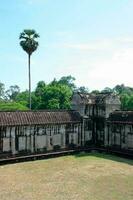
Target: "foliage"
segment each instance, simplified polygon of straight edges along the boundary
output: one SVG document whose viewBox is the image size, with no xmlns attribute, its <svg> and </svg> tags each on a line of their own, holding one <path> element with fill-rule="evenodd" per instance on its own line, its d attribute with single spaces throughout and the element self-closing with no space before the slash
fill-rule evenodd
<svg viewBox="0 0 133 200">
<path fill-rule="evenodd" d="M 25 29 L 20 35 L 19 40 L 20 38 L 20 45 L 27 54 L 31 55 L 37 48 L 39 44 L 36 40 L 39 36 L 39 34 L 37 34 L 35 30 L 29 29 Z"/>
<path fill-rule="evenodd" d="M 4 94 L 5 86 L 4 84 L 0 82 L 0 100 L 4 98 Z"/>
<path fill-rule="evenodd" d="M 98 90 L 95 90 L 91 91 L 91 94 L 99 94 L 101 92 Z"/>
<path fill-rule="evenodd" d="M 15 101 L 15 100 L 17 96 L 20 92 L 20 89 L 18 85 L 12 85 L 14 86 L 10 86 L 8 90 L 5 92 L 5 96 L 6 98 L 11 100 L 14 101 Z"/>
<path fill-rule="evenodd" d="M 124 110 L 133 110 L 133 88 L 126 86 L 123 84 L 119 85 L 117 85 L 113 88 L 106 87 L 103 91 L 102 89 L 102 92 L 112 92 L 120 96 L 121 104 L 121 109 Z"/>
<path fill-rule="evenodd" d="M 59 83 L 55 84 L 50 84 L 46 85 L 39 87 L 39 83 L 35 91 L 36 100 L 37 102 L 35 109 L 66 109 L 70 108 L 70 101 L 72 94 L 72 90 L 67 85 L 63 85 Z M 38 93 L 38 91 L 40 91 L 40 95 L 38 96 L 36 96 Z"/>
<path fill-rule="evenodd" d="M 60 108 L 60 104 L 58 99 L 50 99 L 48 102 L 48 106 L 47 104 L 48 108 L 53 109 L 59 109 Z"/>
<path fill-rule="evenodd" d="M 89 89 L 83 86 L 82 86 L 78 88 L 77 87 L 77 91 L 83 93 L 89 93 Z"/>
<path fill-rule="evenodd" d="M 19 102 L 23 105 L 28 106 L 28 102 L 29 94 L 27 89 L 26 91 L 24 91 L 18 94 L 15 99 L 16 102 Z"/>
<path fill-rule="evenodd" d="M 37 84 L 37 86 L 34 91 L 31 92 L 32 105 L 32 109 L 70 109 L 71 103 L 71 99 L 74 88 L 76 87 L 73 82 L 75 80 L 74 77 L 70 76 L 66 76 L 68 77 L 62 77 L 62 78 L 58 80 L 54 79 L 53 81 L 48 84 L 47 84 L 43 81 L 39 81 Z M 29 107 L 29 92 L 28 90 L 20 92 L 20 91 L 19 87 L 15 85 L 16 86 L 10 86 L 8 90 L 4 93 L 5 97 L 6 103 L 2 101 L 2 103 L 1 108 L 5 109 L 3 104 L 7 104 L 4 106 L 8 109 L 7 105 L 8 105 L 9 102 L 10 107 L 11 105 L 13 106 L 13 110 L 15 110 L 14 104 L 15 105 L 16 105 L 15 102 L 20 104 L 21 106 L 25 108 Z M 18 110 L 17 106 L 16 109 L 17 110 Z M 12 105 L 11 103 L 12 101 Z"/>
<path fill-rule="evenodd" d="M 69 76 L 65 76 L 61 77 L 62 78 L 58 81 L 57 82 L 57 83 L 62 85 L 66 85 L 72 89 L 73 91 L 76 87 L 76 84 L 75 86 L 74 82 L 76 79 L 70 75 Z"/>
<path fill-rule="evenodd" d="M 122 103 L 121 108 L 124 110 L 133 110 L 133 94 L 131 95 L 129 95 L 125 93 L 126 94 L 122 94 L 121 97 L 121 105 Z"/>
<path fill-rule="evenodd" d="M 122 94 L 126 94 L 130 95 L 133 94 L 133 88 L 126 86 L 123 84 L 119 85 L 117 85 L 113 88 L 113 92 L 117 92 L 116 93 L 121 95 Z"/>
<path fill-rule="evenodd" d="M 26 91 L 24 91 L 20 93 L 16 96 L 15 101 L 18 102 L 27 107 L 29 107 L 29 99 L 28 101 L 29 97 L 29 93 L 27 89 Z M 35 108 L 36 108 L 36 104 L 38 104 L 38 99 L 40 97 L 39 95 L 37 99 L 37 96 L 35 96 L 35 92 L 33 92 L 31 93 L 32 105 L 32 109 Z"/>
<path fill-rule="evenodd" d="M 126 86 L 123 84 L 119 85 L 117 85 L 113 88 L 113 92 L 114 92 L 120 96 L 121 102 L 121 108 L 124 110 L 133 110 L 133 88 Z"/>
<path fill-rule="evenodd" d="M 0 111 L 10 111 L 23 110 L 27 110 L 29 109 L 25 106 L 19 103 L 13 102 L 0 102 Z"/>
<path fill-rule="evenodd" d="M 32 109 L 70 109 L 71 105 L 71 100 L 73 92 L 78 91 L 84 93 L 90 92 L 89 91 L 89 89 L 83 86 L 77 88 L 74 82 L 75 78 L 70 75 L 68 76 L 64 76 L 62 77 L 58 80 L 54 78 L 51 82 L 47 84 L 43 81 L 39 81 L 34 91 L 31 92 L 32 105 Z M 12 105 L 13 105 L 13 110 L 14 108 L 15 102 L 25 108 L 29 107 L 29 92 L 28 90 L 20 92 L 20 88 L 16 85 L 8 87 L 10 88 L 6 92 L 5 90 L 5 86 L 4 84 L 0 82 L 0 94 L 1 110 L 3 105 L 3 108 L 5 103 L 5 108 L 8 104 L 10 105 L 9 110 Z M 112 92 L 120 96 L 121 104 L 121 109 L 124 110 L 133 110 L 133 88 L 126 86 L 123 84 L 119 85 L 117 85 L 113 88 L 106 87 L 101 92 Z M 96 94 L 100 93 L 100 91 L 98 90 L 94 90 L 90 93 L 92 94 Z M 16 106 L 16 110 L 19 109 Z"/>
<path fill-rule="evenodd" d="M 105 93 L 112 93 L 113 91 L 114 90 L 108 87 L 106 87 L 100 92 Z"/>
</svg>

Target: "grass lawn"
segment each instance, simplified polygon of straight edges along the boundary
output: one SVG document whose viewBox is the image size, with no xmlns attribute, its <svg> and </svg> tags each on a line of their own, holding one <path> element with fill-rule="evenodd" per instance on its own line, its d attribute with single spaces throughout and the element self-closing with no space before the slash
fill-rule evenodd
<svg viewBox="0 0 133 200">
<path fill-rule="evenodd" d="M 0 200 L 133 200 L 133 160 L 129 160 L 113 156 L 101 154 L 82 154 L 74 156 L 67 156 L 45 160 L 14 164 L 10 165 L 0 166 Z"/>
</svg>

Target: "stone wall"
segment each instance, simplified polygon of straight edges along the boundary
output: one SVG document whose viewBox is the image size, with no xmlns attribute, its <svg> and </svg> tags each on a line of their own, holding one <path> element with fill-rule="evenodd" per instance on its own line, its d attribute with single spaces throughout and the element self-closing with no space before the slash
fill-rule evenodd
<svg viewBox="0 0 133 200">
<path fill-rule="evenodd" d="M 58 124 L 54 125 L 50 124 L 52 125 L 36 126 L 38 125 L 32 126 L 23 126 L 9 127 L 5 127 L 1 130 L 2 142 L 2 152 L 10 152 L 13 154 L 15 154 L 23 152 L 28 152 L 30 153 L 47 151 L 54 150 L 54 148 L 66 148 L 66 134 L 68 126 L 68 125 L 64 124 Z M 81 125 L 82 124 L 78 123 L 76 124 L 70 124 L 70 126 L 73 126 L 74 128 L 72 132 L 70 130 L 69 135 L 69 144 L 73 144 L 77 146 L 81 145 L 81 138 L 78 137 L 81 137 Z"/>
</svg>

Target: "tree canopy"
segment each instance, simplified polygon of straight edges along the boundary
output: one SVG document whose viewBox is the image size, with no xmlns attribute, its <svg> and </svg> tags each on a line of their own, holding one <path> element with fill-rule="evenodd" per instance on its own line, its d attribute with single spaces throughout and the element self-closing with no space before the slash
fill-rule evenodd
<svg viewBox="0 0 133 200">
<path fill-rule="evenodd" d="M 64 76 L 59 79 L 60 80 L 54 79 L 50 83 L 46 84 L 43 80 L 38 82 L 36 87 L 34 91 L 31 92 L 32 104 L 32 109 L 36 110 L 37 109 L 70 109 L 71 105 L 71 100 L 73 92 L 78 91 L 84 93 L 90 92 L 89 91 L 89 89 L 83 86 L 79 87 L 77 87 L 74 82 L 75 78 L 71 76 Z M 20 89 L 18 85 L 13 85 L 8 88 L 10 89 L 5 90 L 5 86 L 4 84 L 0 82 L 0 110 L 23 110 L 28 109 L 29 101 L 28 103 L 29 94 L 28 90 L 22 91 L 20 91 Z M 123 84 L 119 85 L 117 85 L 113 88 L 106 87 L 106 88 L 101 91 L 95 90 L 94 90 L 90 93 L 97 94 L 100 92 L 113 92 L 119 95 L 121 100 L 121 108 L 124 110 L 133 110 L 133 88 L 126 86 Z"/>
<path fill-rule="evenodd" d="M 27 54 L 31 55 L 37 48 L 39 44 L 37 40 L 36 42 L 36 40 L 39 36 L 38 32 L 37 34 L 35 30 L 31 29 L 25 29 L 20 35 L 19 40 L 20 38 L 20 45 Z"/>
</svg>

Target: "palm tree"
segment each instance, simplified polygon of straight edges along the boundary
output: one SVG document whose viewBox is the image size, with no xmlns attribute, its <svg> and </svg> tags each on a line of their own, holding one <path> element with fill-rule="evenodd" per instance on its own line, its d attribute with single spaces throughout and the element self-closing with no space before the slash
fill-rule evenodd
<svg viewBox="0 0 133 200">
<path fill-rule="evenodd" d="M 29 29 L 25 29 L 20 35 L 19 40 L 20 38 L 20 45 L 25 52 L 26 50 L 26 52 L 28 55 L 28 61 L 29 77 L 29 107 L 31 110 L 31 79 L 30 64 L 30 59 L 32 54 L 37 48 L 39 44 L 36 40 L 39 36 L 39 34 L 37 34 L 35 30 Z"/>
</svg>

